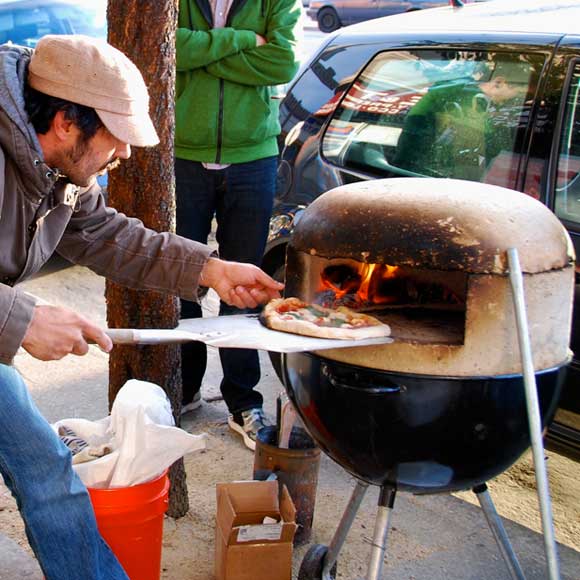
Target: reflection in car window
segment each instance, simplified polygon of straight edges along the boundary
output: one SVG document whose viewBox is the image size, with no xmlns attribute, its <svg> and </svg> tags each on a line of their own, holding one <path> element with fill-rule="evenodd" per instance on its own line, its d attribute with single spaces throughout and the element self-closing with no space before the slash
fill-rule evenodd
<svg viewBox="0 0 580 580">
<path fill-rule="evenodd" d="M 305 70 L 299 82 L 294 85 L 291 92 L 282 103 L 280 110 L 280 120 L 285 124 L 289 118 L 294 116 L 293 124 L 304 120 L 314 111 L 316 118 L 320 116 L 317 111 L 328 102 L 333 102 L 337 100 L 337 95 L 341 96 L 344 90 L 345 83 L 350 83 L 362 59 L 357 53 L 367 51 L 367 47 L 351 47 L 350 49 L 336 48 L 323 51 L 322 55 L 309 67 Z"/>
<path fill-rule="evenodd" d="M 558 161 L 555 203 L 555 213 L 562 219 L 575 222 L 580 224 L 580 64 L 576 64 L 573 74 L 567 99 Z"/>
<path fill-rule="evenodd" d="M 523 135 L 529 119 L 529 110 L 543 58 L 538 56 L 489 52 L 417 50 L 385 52 L 377 55 L 356 80 L 338 106 L 324 136 L 322 151 L 327 160 L 342 167 L 377 176 L 386 175 L 448 177 L 466 179 L 514 188 Z"/>
</svg>

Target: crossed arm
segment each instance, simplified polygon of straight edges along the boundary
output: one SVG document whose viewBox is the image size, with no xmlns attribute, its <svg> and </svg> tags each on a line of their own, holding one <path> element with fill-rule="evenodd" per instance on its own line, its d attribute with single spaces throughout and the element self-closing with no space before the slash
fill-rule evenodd
<svg viewBox="0 0 580 580">
<path fill-rule="evenodd" d="M 293 0 L 277 0 L 272 8 L 264 35 L 248 30 L 239 30 L 229 27 L 205 31 L 178 28 L 176 35 L 176 60 L 177 70 L 183 72 L 203 68 L 208 73 L 218 78 L 241 84 L 252 85 L 275 85 L 290 81 L 296 72 L 298 64 L 295 57 L 296 39 L 296 28 L 301 12 L 300 3 Z"/>
</svg>

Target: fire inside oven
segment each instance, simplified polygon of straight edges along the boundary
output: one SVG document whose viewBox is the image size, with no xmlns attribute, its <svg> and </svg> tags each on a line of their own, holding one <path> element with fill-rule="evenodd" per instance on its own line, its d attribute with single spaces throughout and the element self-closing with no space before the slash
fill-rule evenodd
<svg viewBox="0 0 580 580">
<path fill-rule="evenodd" d="M 312 302 L 334 309 L 341 306 L 376 317 L 391 326 L 393 336 L 400 340 L 411 340 L 417 342 L 452 344 L 464 344 L 468 280 L 467 273 L 457 271 L 434 271 L 399 265 L 361 263 L 350 259 L 326 259 L 313 257 L 310 266 L 311 279 L 309 284 Z"/>
</svg>

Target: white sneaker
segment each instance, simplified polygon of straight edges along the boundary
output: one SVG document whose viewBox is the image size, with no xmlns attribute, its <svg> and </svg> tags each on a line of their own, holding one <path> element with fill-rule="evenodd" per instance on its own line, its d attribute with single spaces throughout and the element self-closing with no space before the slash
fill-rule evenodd
<svg viewBox="0 0 580 580">
<path fill-rule="evenodd" d="M 272 425 L 265 416 L 262 408 L 255 408 L 237 413 L 228 415 L 228 424 L 231 429 L 242 436 L 245 446 L 253 451 L 255 450 L 257 434 L 260 428 Z"/>
<path fill-rule="evenodd" d="M 191 402 L 181 406 L 181 416 L 192 411 L 199 408 L 202 404 L 201 393 L 199 392 L 195 393 Z"/>
</svg>

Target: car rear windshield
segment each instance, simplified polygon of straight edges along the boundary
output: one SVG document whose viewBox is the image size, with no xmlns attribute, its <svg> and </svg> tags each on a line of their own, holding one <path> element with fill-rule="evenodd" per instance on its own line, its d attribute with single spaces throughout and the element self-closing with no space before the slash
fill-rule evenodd
<svg viewBox="0 0 580 580">
<path fill-rule="evenodd" d="M 459 178 L 513 187 L 521 157 L 521 148 L 540 71 L 543 64 L 543 57 L 518 53 L 422 50 L 383 52 L 374 58 L 340 99 L 323 138 L 322 153 L 328 161 L 336 165 L 375 176 L 396 175 Z"/>
</svg>

